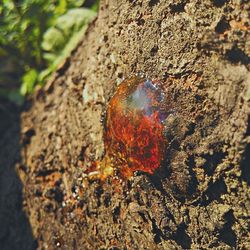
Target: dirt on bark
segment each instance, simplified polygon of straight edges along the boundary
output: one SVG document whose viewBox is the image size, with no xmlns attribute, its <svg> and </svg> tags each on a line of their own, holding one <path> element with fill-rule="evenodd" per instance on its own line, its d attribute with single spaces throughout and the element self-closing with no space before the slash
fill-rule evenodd
<svg viewBox="0 0 250 250">
<path fill-rule="evenodd" d="M 17 166 L 18 172 L 23 184 L 24 200 L 24 208 L 29 219 L 33 234 L 38 243 L 39 249 L 224 249 L 250 249 L 250 123 L 249 22 L 250 3 L 234 0 L 226 1 L 207 0 L 203 1 L 123 0 L 102 0 L 100 6 L 98 18 L 92 23 L 79 46 L 61 66 L 43 89 L 38 89 L 29 103 L 30 107 L 21 116 L 20 162 Z M 175 112 L 172 120 L 167 124 L 171 142 L 166 152 L 166 161 L 154 175 L 137 172 L 130 180 L 121 182 L 115 185 L 108 178 L 104 183 L 84 179 L 84 172 L 92 161 L 102 158 L 104 151 L 102 118 L 108 102 L 122 79 L 141 72 L 151 79 L 161 80 L 166 93 L 170 94 Z"/>
</svg>

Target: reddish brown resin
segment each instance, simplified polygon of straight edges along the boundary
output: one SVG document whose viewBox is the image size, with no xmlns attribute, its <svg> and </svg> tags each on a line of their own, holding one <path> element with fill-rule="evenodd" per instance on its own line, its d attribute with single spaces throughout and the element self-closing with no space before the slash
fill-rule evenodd
<svg viewBox="0 0 250 250">
<path fill-rule="evenodd" d="M 104 133 L 105 155 L 101 162 L 96 162 L 92 165 L 93 173 L 97 174 L 99 178 L 104 179 L 115 172 L 123 178 L 128 178 L 133 175 L 133 172 L 138 170 L 152 174 L 161 164 L 165 156 L 164 154 L 166 145 L 166 140 L 163 135 L 164 129 L 163 121 L 167 115 L 165 106 L 166 102 L 163 92 L 160 88 L 159 83 L 144 78 L 134 77 L 123 81 L 119 86 L 115 94 L 110 100 L 107 111 L 106 124 Z"/>
</svg>

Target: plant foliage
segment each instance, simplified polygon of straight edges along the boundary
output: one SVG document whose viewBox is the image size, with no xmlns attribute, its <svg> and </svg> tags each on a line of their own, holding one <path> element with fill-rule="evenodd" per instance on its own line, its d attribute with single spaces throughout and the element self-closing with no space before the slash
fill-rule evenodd
<svg viewBox="0 0 250 250">
<path fill-rule="evenodd" d="M 91 9 L 84 8 L 84 0 L 56 0 L 52 1 L 38 0 L 3 0 L 0 4 L 0 61 L 1 65 L 0 70 L 0 83 L 1 89 L 8 89 L 12 96 L 17 87 L 21 85 L 20 92 L 23 96 L 32 92 L 36 84 L 43 84 L 45 80 L 56 68 L 61 61 L 70 54 L 85 31 L 89 22 L 95 17 L 98 1 L 95 1 Z M 2 93 L 6 95 L 6 91 L 0 91 Z"/>
</svg>

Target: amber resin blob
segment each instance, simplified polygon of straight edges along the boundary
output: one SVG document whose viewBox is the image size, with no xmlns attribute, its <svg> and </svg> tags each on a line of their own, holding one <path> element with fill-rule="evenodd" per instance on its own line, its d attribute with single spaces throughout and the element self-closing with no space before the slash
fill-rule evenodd
<svg viewBox="0 0 250 250">
<path fill-rule="evenodd" d="M 136 76 L 123 81 L 118 87 L 116 92 L 109 102 L 106 115 L 106 121 L 104 133 L 105 154 L 101 162 L 95 162 L 91 169 L 89 175 L 98 175 L 100 179 L 105 179 L 106 177 L 115 173 L 123 178 L 128 178 L 133 175 L 133 172 L 138 170 L 152 174 L 161 164 L 164 159 L 167 142 L 164 136 L 164 121 L 169 113 L 169 107 L 167 107 L 167 101 L 159 81 L 154 81 Z"/>
</svg>

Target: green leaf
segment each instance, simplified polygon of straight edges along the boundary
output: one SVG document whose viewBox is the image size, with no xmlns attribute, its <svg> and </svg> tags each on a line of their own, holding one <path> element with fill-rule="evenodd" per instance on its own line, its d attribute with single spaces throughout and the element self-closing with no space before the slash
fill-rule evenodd
<svg viewBox="0 0 250 250">
<path fill-rule="evenodd" d="M 91 6 L 91 10 L 95 11 L 96 13 L 98 11 L 99 7 L 100 0 L 96 0 L 94 4 Z"/>
<path fill-rule="evenodd" d="M 62 48 L 65 42 L 65 39 L 62 32 L 56 28 L 54 27 L 50 27 L 45 33 L 43 37 L 43 40 L 41 45 L 43 50 L 47 51 L 51 51 L 55 52 Z"/>
<path fill-rule="evenodd" d="M 24 95 L 29 94 L 33 92 L 34 86 L 36 82 L 38 74 L 36 70 L 35 69 L 31 69 L 25 73 L 22 78 L 22 83 L 20 91 L 21 94 Z"/>
<path fill-rule="evenodd" d="M 50 63 L 50 67 L 53 71 L 61 61 L 70 55 L 71 51 L 74 49 L 86 30 L 89 22 L 96 16 L 96 12 L 85 8 L 78 8 L 69 10 L 66 14 L 59 17 L 56 21 L 54 26 L 48 29 L 45 33 L 43 37 L 42 48 L 45 50 L 44 55 L 44 59 Z"/>
<path fill-rule="evenodd" d="M 53 71 L 52 67 L 50 67 L 40 72 L 38 76 L 38 82 L 41 86 L 42 84 L 45 80 Z"/>
</svg>

